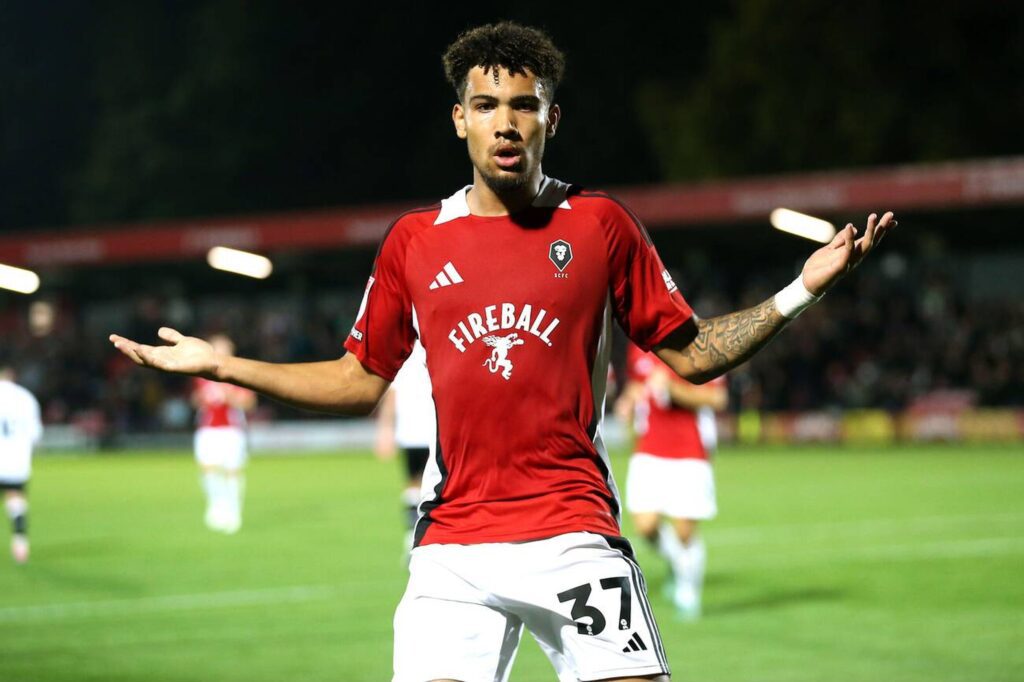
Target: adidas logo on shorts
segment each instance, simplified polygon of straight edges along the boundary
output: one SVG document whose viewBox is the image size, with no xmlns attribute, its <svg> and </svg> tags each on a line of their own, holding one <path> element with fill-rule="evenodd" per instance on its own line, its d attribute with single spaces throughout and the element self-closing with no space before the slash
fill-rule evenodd
<svg viewBox="0 0 1024 682">
<path fill-rule="evenodd" d="M 628 646 L 624 647 L 622 651 L 625 653 L 641 651 L 642 650 L 647 651 L 647 646 L 637 632 L 634 632 L 628 642 Z"/>
</svg>

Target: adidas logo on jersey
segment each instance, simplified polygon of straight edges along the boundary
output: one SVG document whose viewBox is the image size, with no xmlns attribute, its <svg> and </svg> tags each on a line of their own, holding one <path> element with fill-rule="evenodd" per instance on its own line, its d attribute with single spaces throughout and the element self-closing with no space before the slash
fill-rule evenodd
<svg viewBox="0 0 1024 682">
<path fill-rule="evenodd" d="M 463 283 L 463 279 L 450 261 L 444 265 L 441 272 L 436 275 L 429 287 L 431 291 L 441 287 L 454 286 L 452 285 Z"/>
<path fill-rule="evenodd" d="M 643 640 L 637 632 L 634 632 L 628 642 L 628 646 L 624 647 L 622 651 L 625 653 L 641 651 L 642 650 L 646 651 L 647 647 Z"/>
</svg>

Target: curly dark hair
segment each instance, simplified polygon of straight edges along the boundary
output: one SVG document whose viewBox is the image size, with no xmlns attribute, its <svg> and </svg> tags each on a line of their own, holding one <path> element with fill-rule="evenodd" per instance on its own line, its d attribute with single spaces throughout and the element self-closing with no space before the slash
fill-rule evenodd
<svg viewBox="0 0 1024 682">
<path fill-rule="evenodd" d="M 563 76 L 565 65 L 565 56 L 553 43 L 550 37 L 541 30 L 509 21 L 481 26 L 465 31 L 448 47 L 443 56 L 443 62 L 447 80 L 454 89 L 459 100 L 463 99 L 467 85 L 469 71 L 478 65 L 486 72 L 493 68 L 503 67 L 513 74 L 526 75 L 527 69 L 542 83 L 550 101 Z"/>
</svg>

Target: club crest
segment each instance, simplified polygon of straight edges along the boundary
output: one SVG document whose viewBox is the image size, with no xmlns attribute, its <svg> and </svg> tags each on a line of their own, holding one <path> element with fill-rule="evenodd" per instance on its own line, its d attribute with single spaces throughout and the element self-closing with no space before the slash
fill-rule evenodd
<svg viewBox="0 0 1024 682">
<path fill-rule="evenodd" d="M 571 244 L 563 240 L 557 240 L 550 245 L 549 252 L 549 257 L 552 262 L 560 272 L 564 271 L 571 261 L 573 257 Z"/>
</svg>

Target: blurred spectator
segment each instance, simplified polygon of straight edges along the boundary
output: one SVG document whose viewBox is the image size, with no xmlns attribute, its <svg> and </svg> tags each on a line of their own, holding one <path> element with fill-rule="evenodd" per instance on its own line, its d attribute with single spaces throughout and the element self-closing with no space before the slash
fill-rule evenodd
<svg viewBox="0 0 1024 682">
<path fill-rule="evenodd" d="M 858 272 L 847 285 L 834 290 L 756 358 L 731 374 L 732 407 L 767 411 L 875 407 L 894 411 L 905 409 L 930 393 L 960 389 L 978 406 L 1024 406 L 1024 301 L 1014 297 L 968 302 L 960 288 L 934 263 L 907 264 L 901 261 Z M 217 294 L 188 301 L 179 294 L 141 297 L 134 301 L 94 302 L 48 301 L 53 317 L 40 327 L 38 301 L 17 301 L 0 310 L 0 340 L 18 368 L 24 384 L 40 398 L 46 423 L 75 423 L 107 434 L 157 430 L 189 430 L 193 418 L 186 408 L 189 382 L 167 374 L 131 371 L 131 362 L 111 350 L 105 338 L 110 330 L 123 330 L 134 338 L 155 339 L 158 324 L 172 318 L 192 335 L 228 334 L 238 341 L 238 354 L 276 362 L 302 362 L 338 356 L 362 295 L 361 289 L 325 291 L 314 301 L 306 293 L 275 293 L 258 297 Z M 738 283 L 725 277 L 735 271 L 705 263 L 689 266 L 677 281 L 698 313 L 706 317 L 754 304 L 770 295 L 786 274 L 758 272 Z M 253 421 L 318 417 L 267 401 L 252 415 Z"/>
</svg>

